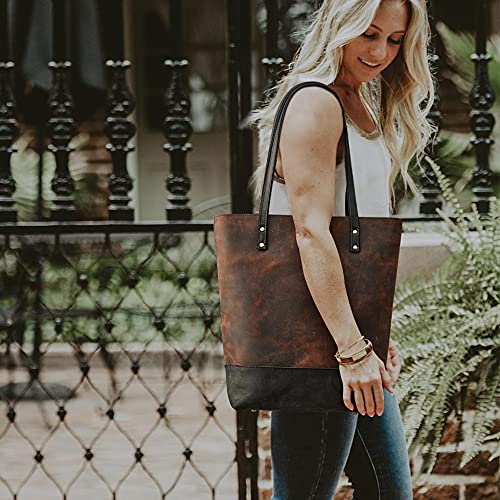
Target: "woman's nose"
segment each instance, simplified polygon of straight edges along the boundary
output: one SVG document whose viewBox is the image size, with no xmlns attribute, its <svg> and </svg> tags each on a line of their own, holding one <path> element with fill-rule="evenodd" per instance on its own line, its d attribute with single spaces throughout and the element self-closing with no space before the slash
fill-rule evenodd
<svg viewBox="0 0 500 500">
<path fill-rule="evenodd" d="M 387 53 L 387 48 L 385 43 L 381 43 L 374 47 L 371 52 L 371 55 L 375 61 L 379 63 L 385 60 Z"/>
</svg>

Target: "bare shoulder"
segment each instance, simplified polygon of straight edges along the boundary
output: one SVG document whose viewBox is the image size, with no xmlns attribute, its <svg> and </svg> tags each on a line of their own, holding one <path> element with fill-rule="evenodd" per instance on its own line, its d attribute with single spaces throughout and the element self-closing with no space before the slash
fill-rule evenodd
<svg viewBox="0 0 500 500">
<path fill-rule="evenodd" d="M 318 87 L 306 87 L 301 89 L 293 96 L 286 113 L 280 140 L 281 165 L 285 177 L 290 205 L 296 228 L 306 225 L 309 227 L 328 228 L 334 209 L 336 160 L 337 145 L 343 132 L 342 108 L 337 98 L 325 89 Z"/>
<path fill-rule="evenodd" d="M 304 141 L 313 145 L 323 145 L 326 149 L 330 146 L 336 147 L 343 130 L 342 108 L 337 98 L 325 89 L 318 87 L 304 87 L 293 96 L 286 111 L 283 127 L 283 135 L 287 136 L 286 143 L 299 141 L 304 147 Z"/>
</svg>

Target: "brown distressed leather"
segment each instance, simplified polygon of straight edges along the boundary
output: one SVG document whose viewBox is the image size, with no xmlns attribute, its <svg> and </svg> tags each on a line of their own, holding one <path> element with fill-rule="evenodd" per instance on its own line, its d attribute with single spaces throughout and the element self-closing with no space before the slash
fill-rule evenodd
<svg viewBox="0 0 500 500">
<path fill-rule="evenodd" d="M 304 278 L 292 215 L 269 215 L 269 207 L 278 152 L 279 140 L 286 109 L 294 94 L 304 87 L 318 86 L 331 93 L 342 104 L 337 94 L 328 86 L 319 82 L 301 82 L 290 89 L 282 100 L 276 113 L 266 166 L 259 214 L 229 214 L 214 216 L 214 223 L 220 295 L 223 345 L 226 366 L 290 368 L 339 368 L 334 355 L 337 350 L 332 334 L 328 330 L 312 298 Z M 378 356 L 386 363 L 402 224 L 401 219 L 388 217 L 358 217 L 347 127 L 343 110 L 344 132 L 344 163 L 346 175 L 345 216 L 332 217 L 330 229 L 340 255 L 350 305 L 361 333 L 371 340 Z M 260 396 L 257 373 L 228 381 L 229 394 L 257 405 Z M 288 407 L 288 402 L 278 401 L 276 407 Z M 283 386 L 283 394 L 288 393 L 289 387 Z M 273 394 L 279 394 L 279 387 L 272 390 Z M 299 403 L 306 406 L 312 401 Z M 245 385 L 239 384 L 245 378 Z"/>
<path fill-rule="evenodd" d="M 224 214 L 213 217 L 218 267 L 224 356 L 226 365 L 310 368 L 337 368 L 338 364 L 334 356 L 337 347 L 312 298 L 303 275 L 299 252 L 295 238 L 294 222 L 291 215 L 269 215 L 268 248 L 260 252 L 256 247 L 256 237 L 258 226 L 258 214 Z M 349 217 L 337 216 L 332 218 L 330 230 L 340 254 L 348 296 L 354 316 L 361 333 L 371 340 L 378 356 L 386 363 L 402 225 L 401 218 L 360 217 L 361 252 L 357 253 L 349 252 Z"/>
</svg>

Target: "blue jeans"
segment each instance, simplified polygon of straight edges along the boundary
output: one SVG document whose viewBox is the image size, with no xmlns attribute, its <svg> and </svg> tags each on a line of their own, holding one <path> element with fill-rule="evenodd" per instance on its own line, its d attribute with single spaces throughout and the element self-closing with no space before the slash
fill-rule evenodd
<svg viewBox="0 0 500 500">
<path fill-rule="evenodd" d="M 384 388 L 384 413 L 380 416 L 370 416 L 347 412 L 290 412 L 282 410 L 271 411 L 271 446 L 274 490 L 272 500 L 331 500 L 343 469 L 354 487 L 354 500 L 411 500 L 413 496 L 410 470 L 405 438 L 399 407 L 395 396 Z"/>
</svg>

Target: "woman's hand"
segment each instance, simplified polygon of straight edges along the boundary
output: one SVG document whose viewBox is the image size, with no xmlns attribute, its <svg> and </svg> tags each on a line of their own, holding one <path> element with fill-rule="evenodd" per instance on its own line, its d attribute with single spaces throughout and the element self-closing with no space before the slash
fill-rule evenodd
<svg viewBox="0 0 500 500">
<path fill-rule="evenodd" d="M 354 391 L 355 401 L 358 412 L 363 415 L 367 414 L 372 417 L 376 414 L 379 416 L 383 413 L 384 407 L 384 399 L 383 386 L 392 393 L 392 388 L 391 379 L 384 366 L 384 364 L 373 350 L 366 358 L 359 362 L 351 365 L 339 365 L 339 369 L 343 385 L 343 398 L 345 406 L 353 412 L 354 407 L 351 401 L 351 392 Z"/>
<path fill-rule="evenodd" d="M 396 346 L 391 339 L 389 341 L 388 356 L 386 364 L 386 368 L 389 375 L 391 379 L 392 385 L 397 381 L 402 365 L 401 357 L 398 350 Z"/>
</svg>

